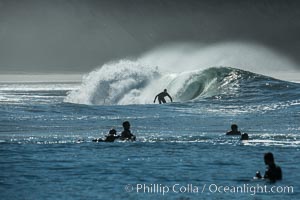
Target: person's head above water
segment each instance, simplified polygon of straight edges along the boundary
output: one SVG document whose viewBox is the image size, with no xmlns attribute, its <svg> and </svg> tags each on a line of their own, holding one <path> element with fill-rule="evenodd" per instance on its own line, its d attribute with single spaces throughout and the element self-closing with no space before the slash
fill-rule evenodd
<svg viewBox="0 0 300 200">
<path fill-rule="evenodd" d="M 130 127 L 130 123 L 128 121 L 124 121 L 126 122 L 123 122 L 123 128 L 125 129 L 129 129 Z"/>
<path fill-rule="evenodd" d="M 228 135 L 241 135 L 241 133 L 242 132 L 238 131 L 238 126 L 236 124 L 232 124 L 231 127 L 231 131 L 229 131 L 225 134 Z"/>
<path fill-rule="evenodd" d="M 243 133 L 241 136 L 241 140 L 248 140 L 249 138 L 249 137 L 247 133 Z"/>
<path fill-rule="evenodd" d="M 116 130 L 115 129 L 111 129 L 109 132 L 109 135 L 116 135 Z"/>
<path fill-rule="evenodd" d="M 236 124 L 232 124 L 231 126 L 231 130 L 236 131 L 238 130 L 238 126 Z"/>
<path fill-rule="evenodd" d="M 274 182 L 278 180 L 282 180 L 282 171 L 280 167 L 275 164 L 275 162 L 273 154 L 270 152 L 268 152 L 264 154 L 264 161 L 266 165 L 268 165 L 267 169 L 265 173 L 264 178 L 268 179 L 272 182 Z"/>
<path fill-rule="evenodd" d="M 264 159 L 266 165 L 274 164 L 274 157 L 272 153 L 270 152 L 266 153 L 265 152 Z"/>
</svg>

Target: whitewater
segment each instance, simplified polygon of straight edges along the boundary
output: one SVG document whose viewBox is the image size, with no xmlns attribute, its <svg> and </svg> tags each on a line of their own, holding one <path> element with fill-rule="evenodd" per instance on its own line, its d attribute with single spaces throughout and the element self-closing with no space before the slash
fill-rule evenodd
<svg viewBox="0 0 300 200">
<path fill-rule="evenodd" d="M 242 45 L 238 43 L 226 43 L 201 47 L 197 45 L 171 45 L 152 50 L 133 58 L 122 58 L 105 64 L 84 75 L 80 82 L 0 82 L 0 171 L 0 191 L 2 199 L 202 199 L 299 199 L 300 195 L 299 189 L 300 113 L 300 82 L 288 80 L 285 71 L 293 72 L 296 64 L 285 56 L 258 45 Z M 253 180 L 256 171 L 265 172 L 263 154 L 271 151 L 275 157 L 275 161 L 283 170 L 283 180 L 275 183 Z M 94 143 L 93 139 L 105 136 L 111 128 L 115 128 L 119 135 L 122 130 L 122 121 L 130 121 L 132 133 L 137 136 L 137 142 Z M 249 141 L 241 141 L 238 136 L 231 137 L 224 135 L 233 123 L 239 125 L 239 131 L 249 133 Z M 155 95 L 166 88 L 175 102 L 161 105 L 153 103 Z M 223 187 L 245 187 L 249 189 L 242 192 L 228 192 L 213 190 L 216 186 Z M 258 185 L 268 189 L 276 187 L 276 191 L 253 191 Z M 159 188 L 169 188 L 169 192 L 163 194 Z M 138 190 L 142 185 L 146 190 Z"/>
</svg>

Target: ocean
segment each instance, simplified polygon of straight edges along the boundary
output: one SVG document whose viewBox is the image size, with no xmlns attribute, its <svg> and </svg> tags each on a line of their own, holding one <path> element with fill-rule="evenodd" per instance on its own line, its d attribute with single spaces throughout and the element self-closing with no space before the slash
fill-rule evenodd
<svg viewBox="0 0 300 200">
<path fill-rule="evenodd" d="M 268 76 L 233 67 L 214 67 L 196 70 L 190 70 L 174 73 L 162 71 L 157 67 L 141 66 L 137 61 L 124 60 L 114 63 L 110 63 L 85 75 L 81 82 L 0 82 L 0 189 L 1 199 L 155 199 L 300 199 L 300 122 L 300 83 L 276 79 Z M 263 156 L 267 151 L 274 154 L 276 164 L 280 166 L 283 172 L 283 180 L 275 183 L 253 179 L 257 170 L 264 174 L 265 167 Z M 94 138 L 104 137 L 111 128 L 115 128 L 119 135 L 122 130 L 122 124 L 125 120 L 131 122 L 131 131 L 138 139 L 134 142 L 116 141 L 112 143 L 92 142 Z M 166 88 L 175 102 L 161 105 L 153 103 L 155 95 Z M 237 124 L 241 132 L 249 134 L 249 141 L 241 141 L 239 136 L 225 136 L 232 124 Z"/>
</svg>

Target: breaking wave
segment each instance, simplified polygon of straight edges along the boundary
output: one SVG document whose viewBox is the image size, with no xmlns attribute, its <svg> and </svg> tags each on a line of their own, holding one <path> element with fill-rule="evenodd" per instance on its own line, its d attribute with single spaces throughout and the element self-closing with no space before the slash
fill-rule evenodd
<svg viewBox="0 0 300 200">
<path fill-rule="evenodd" d="M 251 98 L 251 95 L 256 97 L 260 95 L 265 99 L 269 91 L 274 90 L 282 90 L 286 92 L 293 87 L 294 83 L 278 80 L 273 78 L 239 69 L 228 67 L 214 67 L 203 70 L 196 70 L 180 72 L 176 73 L 164 72 L 159 71 L 158 67 L 146 65 L 138 61 L 126 60 L 120 60 L 120 61 L 103 65 L 101 68 L 91 72 L 85 76 L 79 89 L 71 91 L 64 100 L 67 102 L 81 104 L 104 105 L 148 104 L 153 102 L 154 96 L 165 88 L 169 91 L 175 102 L 179 102 L 194 101 L 205 98 Z"/>
</svg>

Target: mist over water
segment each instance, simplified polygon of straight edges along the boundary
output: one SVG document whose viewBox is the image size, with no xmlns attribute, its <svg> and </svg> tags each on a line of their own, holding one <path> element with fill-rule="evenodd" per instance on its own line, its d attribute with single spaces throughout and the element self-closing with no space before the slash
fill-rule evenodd
<svg viewBox="0 0 300 200">
<path fill-rule="evenodd" d="M 210 45 L 190 43 L 175 43 L 157 48 L 142 55 L 139 61 L 143 63 L 155 65 L 161 67 L 164 71 L 181 72 L 188 70 L 205 69 L 215 66 L 226 66 L 233 67 L 269 76 L 276 76 L 276 78 L 280 78 L 280 74 L 278 72 L 296 71 L 297 65 L 292 59 L 287 56 L 276 51 L 261 45 L 253 43 L 239 42 L 226 42 L 222 43 L 218 43 Z"/>
</svg>

